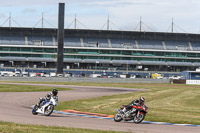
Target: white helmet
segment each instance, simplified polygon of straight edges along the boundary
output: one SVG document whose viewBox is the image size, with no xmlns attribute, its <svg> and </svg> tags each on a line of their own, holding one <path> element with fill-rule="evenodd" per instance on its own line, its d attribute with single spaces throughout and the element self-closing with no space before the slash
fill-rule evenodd
<svg viewBox="0 0 200 133">
<path fill-rule="evenodd" d="M 144 102 L 143 103 L 145 102 L 145 98 L 144 97 L 140 97 L 140 102 Z"/>
</svg>

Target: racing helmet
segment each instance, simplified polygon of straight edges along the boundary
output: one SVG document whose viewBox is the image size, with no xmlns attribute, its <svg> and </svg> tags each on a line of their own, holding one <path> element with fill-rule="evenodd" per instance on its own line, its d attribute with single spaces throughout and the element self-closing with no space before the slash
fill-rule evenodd
<svg viewBox="0 0 200 133">
<path fill-rule="evenodd" d="M 140 102 L 143 103 L 145 102 L 145 98 L 144 97 L 140 97 Z"/>
<path fill-rule="evenodd" d="M 58 91 L 57 89 L 53 89 L 52 92 L 52 93 L 55 97 L 56 95 L 57 97 Z"/>
</svg>

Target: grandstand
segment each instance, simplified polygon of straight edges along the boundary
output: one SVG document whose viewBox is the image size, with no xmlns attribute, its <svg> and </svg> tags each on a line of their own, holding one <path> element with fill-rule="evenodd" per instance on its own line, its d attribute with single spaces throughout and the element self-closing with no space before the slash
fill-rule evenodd
<svg viewBox="0 0 200 133">
<path fill-rule="evenodd" d="M 126 70 L 128 65 L 128 70 L 138 70 L 161 71 L 166 71 L 177 72 L 187 70 L 194 70 L 200 66 L 200 34 L 171 33 L 155 32 L 122 31 L 98 30 L 65 29 L 64 48 L 64 68 L 77 69 L 93 69 L 106 70 L 110 69 L 121 70 Z M 35 66 L 39 68 L 56 68 L 57 56 L 57 29 L 43 28 L 30 28 L 8 27 L 0 27 L 0 65 L 6 67 L 31 67 Z"/>
</svg>

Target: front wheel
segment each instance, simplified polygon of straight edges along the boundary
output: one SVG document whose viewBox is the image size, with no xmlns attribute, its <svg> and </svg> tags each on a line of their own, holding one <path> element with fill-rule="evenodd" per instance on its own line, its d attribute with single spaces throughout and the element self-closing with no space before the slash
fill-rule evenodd
<svg viewBox="0 0 200 133">
<path fill-rule="evenodd" d="M 135 116 L 134 119 L 134 123 L 140 123 L 144 120 L 145 116 L 145 114 L 143 113 L 140 114 Z"/>
<path fill-rule="evenodd" d="M 120 122 L 122 119 L 121 114 L 117 113 L 114 117 L 114 121 L 116 122 Z"/>
<path fill-rule="evenodd" d="M 32 110 L 32 114 L 35 115 L 39 114 L 36 112 L 38 108 L 36 105 L 35 105 Z"/>
<path fill-rule="evenodd" d="M 44 113 L 45 116 L 47 116 L 51 115 L 52 111 L 53 113 L 54 107 L 53 105 L 50 105 L 46 107 Z"/>
</svg>

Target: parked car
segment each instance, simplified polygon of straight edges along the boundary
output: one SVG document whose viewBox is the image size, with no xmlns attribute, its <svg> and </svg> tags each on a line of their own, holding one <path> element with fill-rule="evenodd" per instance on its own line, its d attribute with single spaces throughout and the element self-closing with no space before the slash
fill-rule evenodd
<svg viewBox="0 0 200 133">
<path fill-rule="evenodd" d="M 93 78 L 101 78 L 102 75 L 100 74 L 91 74 L 90 77 Z"/>
<path fill-rule="evenodd" d="M 15 71 L 15 75 L 13 76 L 18 77 L 22 76 L 21 75 L 21 72 L 19 71 Z"/>
<path fill-rule="evenodd" d="M 134 75 L 132 75 L 129 77 L 133 79 L 136 78 L 142 78 L 142 76 L 138 74 Z"/>
<path fill-rule="evenodd" d="M 22 77 L 28 77 L 29 75 L 29 73 L 27 72 L 22 72 Z"/>
<path fill-rule="evenodd" d="M 9 76 L 8 71 L 1 71 L 1 76 L 8 77 Z"/>
<path fill-rule="evenodd" d="M 170 76 L 169 79 L 180 79 L 181 77 L 182 76 L 172 75 L 174 76 Z"/>
<path fill-rule="evenodd" d="M 50 72 L 50 77 L 56 77 L 56 73 L 54 72 Z"/>
</svg>

